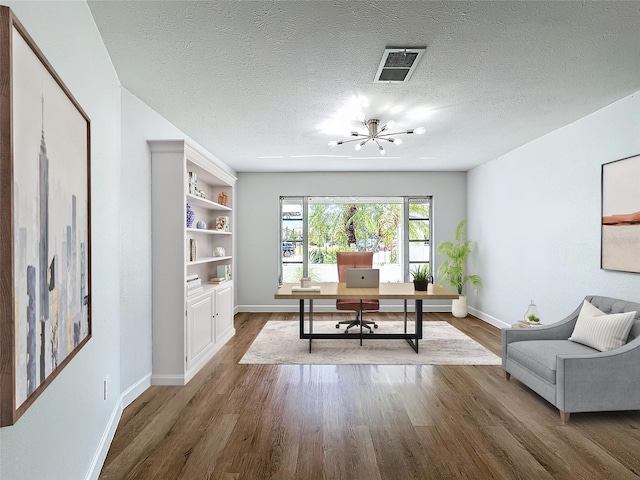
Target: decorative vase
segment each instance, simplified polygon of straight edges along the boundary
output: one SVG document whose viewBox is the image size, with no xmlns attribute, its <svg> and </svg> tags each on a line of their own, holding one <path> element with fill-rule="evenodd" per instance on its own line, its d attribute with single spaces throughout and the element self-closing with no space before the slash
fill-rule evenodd
<svg viewBox="0 0 640 480">
<path fill-rule="evenodd" d="M 414 289 L 417 291 L 427 291 L 428 282 L 426 281 L 413 280 L 414 285 Z"/>
<path fill-rule="evenodd" d="M 458 299 L 452 300 L 452 313 L 454 317 L 459 318 L 463 318 L 467 317 L 468 313 L 466 295 L 460 295 Z"/>
<path fill-rule="evenodd" d="M 192 209 L 188 203 L 186 205 L 186 224 L 187 228 L 191 228 L 193 224 L 195 217 L 195 215 Z"/>
<path fill-rule="evenodd" d="M 196 224 L 196 228 L 201 229 L 206 229 L 207 227 L 206 223 L 203 221 L 198 221 Z"/>
<path fill-rule="evenodd" d="M 536 306 L 533 300 L 531 300 L 531 302 L 524 316 L 524 321 L 530 321 L 528 320 L 530 316 L 533 316 L 539 319 L 539 314 Z"/>
</svg>

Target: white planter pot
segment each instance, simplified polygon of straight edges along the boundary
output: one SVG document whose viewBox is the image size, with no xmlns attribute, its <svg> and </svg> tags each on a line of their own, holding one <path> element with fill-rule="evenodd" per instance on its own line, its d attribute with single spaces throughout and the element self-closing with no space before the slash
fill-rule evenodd
<svg viewBox="0 0 640 480">
<path fill-rule="evenodd" d="M 460 295 L 458 299 L 452 300 L 452 313 L 454 317 L 459 318 L 463 318 L 467 317 L 468 313 L 467 305 L 466 296 Z"/>
</svg>

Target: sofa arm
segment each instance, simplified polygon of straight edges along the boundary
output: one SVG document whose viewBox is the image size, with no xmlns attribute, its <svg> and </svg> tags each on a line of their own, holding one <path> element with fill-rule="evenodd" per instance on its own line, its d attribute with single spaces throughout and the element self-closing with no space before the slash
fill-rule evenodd
<svg viewBox="0 0 640 480">
<path fill-rule="evenodd" d="M 505 364 L 508 344 L 520 341 L 543 340 L 565 340 L 572 334 L 577 318 L 567 319 L 560 322 L 547 326 L 524 328 L 509 328 L 503 329 L 501 333 L 502 337 L 501 345 L 503 364 Z"/>
<path fill-rule="evenodd" d="M 502 363 L 504 368 L 507 356 L 507 345 L 512 342 L 532 340 L 565 340 L 571 336 L 580 311 L 582 307 L 581 303 L 570 315 L 559 321 L 550 325 L 541 327 L 521 328 L 508 328 L 502 330 Z"/>
<path fill-rule="evenodd" d="M 637 380 L 640 376 L 640 337 L 617 349 L 585 355 L 558 355 L 557 360 L 556 384 L 557 388 L 557 406 L 561 411 L 570 412 L 602 411 L 640 409 L 640 384 Z"/>
</svg>

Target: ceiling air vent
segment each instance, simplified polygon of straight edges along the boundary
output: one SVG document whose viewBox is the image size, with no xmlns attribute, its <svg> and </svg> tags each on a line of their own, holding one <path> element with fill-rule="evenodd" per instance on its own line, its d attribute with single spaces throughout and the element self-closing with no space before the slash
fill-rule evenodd
<svg viewBox="0 0 640 480">
<path fill-rule="evenodd" d="M 426 50 L 426 47 L 408 48 L 386 48 L 375 76 L 374 83 L 404 83 L 408 81 L 416 68 L 419 61 Z"/>
</svg>

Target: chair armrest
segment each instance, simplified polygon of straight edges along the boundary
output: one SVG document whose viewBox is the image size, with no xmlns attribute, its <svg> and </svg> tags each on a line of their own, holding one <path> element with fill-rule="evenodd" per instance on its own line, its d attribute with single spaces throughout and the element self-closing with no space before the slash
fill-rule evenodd
<svg viewBox="0 0 640 480">
<path fill-rule="evenodd" d="M 609 351 L 583 355 L 557 355 L 557 407 L 561 410 L 567 412 L 640 409 L 640 384 L 636 381 L 640 376 L 640 338 L 637 338 L 619 348 Z"/>
</svg>

